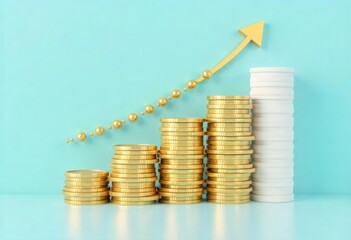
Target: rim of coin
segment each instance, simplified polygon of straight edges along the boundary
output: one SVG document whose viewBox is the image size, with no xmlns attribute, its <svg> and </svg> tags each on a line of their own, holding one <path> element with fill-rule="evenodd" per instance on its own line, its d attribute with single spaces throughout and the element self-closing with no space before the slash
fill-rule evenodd
<svg viewBox="0 0 351 240">
<path fill-rule="evenodd" d="M 195 146 L 203 146 L 204 144 L 203 140 L 199 141 L 195 140 L 197 141 L 182 141 L 166 140 L 161 140 L 163 146 L 190 146 L 188 145 Z"/>
<path fill-rule="evenodd" d="M 118 169 L 112 168 L 111 173 L 112 174 L 117 173 L 122 174 L 120 173 L 127 174 L 139 174 L 150 173 L 154 173 L 155 171 L 156 170 L 151 168 L 145 169 L 122 169 L 116 168 Z"/>
<path fill-rule="evenodd" d="M 245 181 L 250 180 L 251 174 L 234 174 L 238 176 L 233 176 L 229 178 L 230 177 L 209 177 L 209 175 L 207 179 L 210 181 L 225 182 L 241 181 Z"/>
<path fill-rule="evenodd" d="M 210 136 L 209 138 L 208 136 L 208 141 L 253 141 L 255 140 L 255 136 L 240 136 L 234 137 L 218 136 Z"/>
<path fill-rule="evenodd" d="M 137 165 L 145 165 L 154 164 L 158 162 L 158 159 L 156 158 L 152 159 L 142 159 L 136 160 L 132 159 L 126 160 L 128 159 L 123 160 L 125 159 L 119 160 L 121 159 L 113 159 L 111 162 L 111 164 L 120 164 Z"/>
<path fill-rule="evenodd" d="M 134 155 L 132 156 L 137 155 L 135 156 L 142 155 L 140 156 L 147 155 L 152 155 L 157 154 L 158 150 L 139 150 L 141 151 L 137 150 L 115 150 L 114 153 L 114 155 Z"/>
<path fill-rule="evenodd" d="M 151 172 L 153 173 L 137 173 L 133 174 L 125 173 L 112 173 L 110 174 L 110 178 L 143 178 L 156 177 L 156 172 Z"/>
<path fill-rule="evenodd" d="M 251 128 L 249 127 L 234 127 L 236 128 L 228 127 L 208 127 L 207 130 L 207 132 L 251 132 Z"/>
<path fill-rule="evenodd" d="M 245 185 L 229 185 L 213 184 L 207 184 L 206 187 L 210 187 L 213 188 L 226 190 L 237 189 L 243 189 L 248 188 L 252 185 L 249 184 Z"/>
<path fill-rule="evenodd" d="M 201 203 L 202 201 L 202 199 L 194 200 L 188 200 L 180 201 L 178 200 L 176 201 L 164 199 L 161 198 L 160 201 L 160 203 L 168 204 L 179 205 L 194 204 Z"/>
<path fill-rule="evenodd" d="M 250 203 L 250 199 L 246 200 L 234 201 L 218 200 L 217 199 L 213 200 L 211 199 L 207 199 L 208 202 L 218 204 L 245 204 Z"/>
<path fill-rule="evenodd" d="M 207 197 L 207 199 L 211 199 L 226 200 L 245 200 L 250 199 L 250 194 L 242 195 L 219 195 L 215 193 L 212 193 L 208 192 Z"/>
<path fill-rule="evenodd" d="M 250 100 L 250 96 L 236 96 L 230 95 L 232 96 L 207 96 L 207 99 L 210 100 L 223 100 L 221 99 L 228 100 Z"/>
<path fill-rule="evenodd" d="M 137 201 L 155 201 L 159 199 L 159 195 L 157 194 L 155 194 L 151 196 L 135 197 L 121 197 L 113 196 L 113 200 L 118 201 L 126 201 L 130 202 Z"/>
<path fill-rule="evenodd" d="M 211 155 L 216 154 L 225 155 L 229 154 L 227 155 L 244 155 L 253 154 L 254 151 L 252 149 L 246 150 L 212 150 L 208 149 L 207 151 L 206 149 L 206 154 Z"/>
<path fill-rule="evenodd" d="M 144 187 L 137 188 L 133 188 L 117 187 L 112 187 L 111 190 L 112 192 L 116 192 L 131 193 L 136 193 L 149 192 L 156 191 L 156 187 L 154 186 L 152 187 L 148 187 L 144 188 Z"/>
<path fill-rule="evenodd" d="M 282 196 L 278 195 L 279 196 L 272 196 L 258 195 L 251 193 L 251 198 L 253 201 L 266 202 L 289 202 L 294 200 L 294 194 Z"/>
<path fill-rule="evenodd" d="M 161 133 L 161 139 L 166 138 L 166 139 L 172 137 L 182 138 L 183 137 L 187 138 L 194 137 L 200 137 L 205 135 L 206 134 L 202 131 L 194 132 L 188 131 L 181 131 L 177 132 L 173 131 L 164 131 L 162 132 Z"/>
<path fill-rule="evenodd" d="M 151 182 L 112 182 L 112 188 L 124 188 L 133 189 L 148 188 L 155 187 L 155 182 L 153 181 Z"/>
<path fill-rule="evenodd" d="M 207 122 L 212 123 L 251 123 L 252 121 L 252 119 L 250 118 L 245 118 L 241 119 L 235 118 L 229 118 L 213 117 L 207 117 L 206 120 Z"/>
<path fill-rule="evenodd" d="M 65 181 L 65 186 L 68 187 L 86 187 L 84 188 L 90 187 L 94 188 L 99 187 L 107 187 L 108 183 L 109 183 L 108 180 L 107 181 L 97 182 L 91 182 L 87 183 L 83 182 L 75 182 Z"/>
<path fill-rule="evenodd" d="M 67 192 L 78 193 L 91 193 L 102 192 L 109 191 L 110 189 L 109 187 L 95 188 L 81 188 L 67 187 L 65 186 L 63 190 L 63 191 Z"/>
<path fill-rule="evenodd" d="M 127 150 L 131 151 L 136 150 L 136 151 L 143 150 L 157 150 L 157 146 L 156 145 L 146 144 L 116 144 L 118 145 L 114 145 L 114 149 L 117 150 Z"/>
<path fill-rule="evenodd" d="M 251 145 L 251 142 L 249 141 L 225 141 L 217 140 L 219 141 L 213 140 L 207 140 L 207 145 L 218 146 L 244 146 Z"/>
<path fill-rule="evenodd" d="M 184 165 L 186 164 L 179 165 L 175 165 L 169 164 L 170 165 L 165 164 L 162 164 L 162 162 L 159 166 L 160 169 L 203 169 L 205 165 L 204 164 L 194 165 Z"/>
<path fill-rule="evenodd" d="M 238 170 L 238 172 L 230 173 L 220 173 L 207 171 L 206 174 L 208 177 L 223 178 L 233 179 L 240 178 L 248 176 L 253 172 L 251 171 L 246 171 Z M 248 170 L 250 169 L 245 169 Z"/>
<path fill-rule="evenodd" d="M 180 141 L 178 140 L 185 141 L 202 141 L 204 135 L 199 136 L 191 135 L 161 135 L 161 140 L 176 140 Z M 204 132 L 201 132 L 201 134 L 204 134 Z"/>
<path fill-rule="evenodd" d="M 121 192 L 111 191 L 109 192 L 110 196 L 115 197 L 140 197 L 155 196 L 153 195 L 157 194 L 156 190 L 149 192 Z"/>
<path fill-rule="evenodd" d="M 197 200 L 202 199 L 202 195 L 197 195 L 195 196 L 180 197 L 166 196 L 162 196 L 162 198 L 161 199 L 173 201 L 186 201 Z"/>
<path fill-rule="evenodd" d="M 232 99 L 222 99 L 214 100 L 208 99 L 208 104 L 219 105 L 229 104 L 234 105 L 249 105 L 251 102 L 251 100 L 244 100 L 236 99 L 238 100 Z"/>
<path fill-rule="evenodd" d="M 251 127 L 251 123 L 220 123 L 210 122 L 212 123 L 208 123 L 207 128 L 247 128 Z"/>
<path fill-rule="evenodd" d="M 203 187 L 197 188 L 166 188 L 162 187 L 160 188 L 159 189 L 159 194 L 160 192 L 164 192 L 181 193 L 195 193 L 195 192 L 199 193 L 199 192 L 203 193 L 204 189 Z"/>
<path fill-rule="evenodd" d="M 207 157 L 207 159 L 212 160 L 247 160 L 251 159 L 251 154 L 209 154 L 208 152 Z"/>
<path fill-rule="evenodd" d="M 205 171 L 202 169 L 191 169 L 187 170 L 181 169 L 182 170 L 176 169 L 159 169 L 160 174 L 168 173 L 175 174 L 179 173 L 180 174 L 197 173 L 202 173 Z"/>
<path fill-rule="evenodd" d="M 207 150 L 247 150 L 251 149 L 251 145 L 250 144 L 246 145 L 216 145 L 208 144 L 207 146 Z"/>
<path fill-rule="evenodd" d="M 202 149 L 200 150 L 160 150 L 160 154 L 164 154 L 168 155 L 169 154 L 174 155 L 172 154 L 177 155 L 181 155 L 198 154 L 203 154 L 204 152 L 204 150 Z"/>
<path fill-rule="evenodd" d="M 182 175 L 178 174 L 162 174 L 160 177 L 161 180 L 172 181 L 186 181 L 199 180 L 203 180 L 203 174 L 199 174 L 195 175 L 187 174 Z"/>
<path fill-rule="evenodd" d="M 118 178 L 109 177 L 110 181 L 113 182 L 131 183 L 134 182 L 138 183 L 143 182 L 153 182 L 157 180 L 157 177 L 141 178 L 122 178 L 118 177 Z"/>
<path fill-rule="evenodd" d="M 252 132 L 251 131 L 245 132 L 234 132 L 236 131 L 230 132 L 231 131 L 223 132 L 219 132 L 211 131 L 212 130 L 206 132 L 207 137 L 208 136 L 222 136 L 235 137 L 252 136 Z"/>
<path fill-rule="evenodd" d="M 213 171 L 217 171 L 219 172 L 224 171 L 222 172 L 242 169 L 248 169 L 253 168 L 253 164 L 251 163 L 247 163 L 249 164 L 234 164 L 230 165 L 224 164 L 207 164 L 208 171 L 210 168 Z"/>
<path fill-rule="evenodd" d="M 69 170 L 71 171 L 67 171 L 63 174 L 67 177 L 76 178 L 88 178 L 103 177 L 107 177 L 109 173 L 108 171 L 100 170 Z"/>
<path fill-rule="evenodd" d="M 255 172 L 255 168 L 251 168 L 253 167 L 249 168 L 245 168 L 231 169 L 224 169 L 208 168 L 207 171 L 208 172 L 216 173 L 229 174 L 247 173 L 251 173 Z M 252 167 L 252 164 L 251 165 Z"/>
<path fill-rule="evenodd" d="M 188 160 L 184 159 L 170 159 L 172 160 L 166 159 L 161 159 L 160 163 L 162 164 L 171 165 L 199 165 L 204 163 L 203 160 L 203 159 Z"/>
<path fill-rule="evenodd" d="M 89 197 L 75 196 L 65 196 L 64 198 L 65 200 L 74 201 L 94 201 L 105 200 L 109 198 L 109 195 L 105 195 L 107 196 L 93 196 Z"/>
<path fill-rule="evenodd" d="M 199 123 L 162 123 L 161 126 L 163 128 L 176 128 L 174 129 L 181 128 L 202 128 L 203 130 L 203 122 Z"/>
<path fill-rule="evenodd" d="M 159 188 L 166 189 L 180 189 L 178 190 L 187 189 L 203 188 L 203 184 L 191 185 L 187 186 L 189 185 L 178 185 L 180 186 L 176 185 L 162 184 L 161 183 L 161 187 Z"/>
<path fill-rule="evenodd" d="M 199 151 L 197 150 L 202 150 L 206 147 L 202 146 L 161 146 L 160 149 L 160 151 L 169 151 L 167 150 L 176 151 L 190 151 L 194 150 Z"/>
<path fill-rule="evenodd" d="M 163 123 L 190 123 L 188 122 L 193 123 L 203 123 L 205 120 L 202 118 L 161 118 L 160 122 L 161 121 Z"/>
<path fill-rule="evenodd" d="M 162 159 L 201 159 L 205 157 L 205 155 L 203 154 L 184 155 L 170 154 L 161 154 L 158 156 Z"/>
<path fill-rule="evenodd" d="M 186 186 L 190 186 L 203 184 L 206 181 L 202 180 L 197 180 L 189 182 L 190 181 L 180 181 L 164 180 L 160 180 L 160 184 L 172 185 L 177 186 L 175 185 L 181 186 L 185 185 Z"/>
<path fill-rule="evenodd" d="M 87 197 L 104 196 L 108 196 L 109 194 L 109 192 L 108 191 L 100 192 L 83 192 L 85 193 L 77 192 L 70 192 L 63 190 L 62 189 L 62 193 L 64 196 L 79 197 Z"/>
<path fill-rule="evenodd" d="M 207 115 L 206 113 L 206 119 L 211 118 L 209 119 L 213 118 L 228 119 L 251 119 L 252 117 L 252 115 L 250 114 L 228 114 L 230 113 L 226 114 L 222 113 L 222 114 L 217 113 L 215 114 L 208 113 Z"/>
<path fill-rule="evenodd" d="M 240 114 L 250 114 L 250 109 L 231 109 L 215 108 L 209 108 L 207 112 L 207 114 L 220 114 L 218 115 L 225 114 L 229 114 L 227 115 L 233 114 L 231 115 Z"/>
<path fill-rule="evenodd" d="M 252 182 L 251 180 L 237 181 L 231 181 L 233 182 L 225 181 L 218 181 L 210 180 L 206 180 L 206 183 L 217 187 L 218 186 L 248 186 L 252 184 Z"/>
<path fill-rule="evenodd" d="M 111 201 L 108 199 L 104 199 L 106 200 L 90 201 L 77 201 L 65 200 L 63 201 L 67 204 L 76 205 L 95 205 L 108 203 Z"/>
<path fill-rule="evenodd" d="M 251 162 L 250 159 L 233 160 L 231 159 L 216 159 L 214 160 L 208 159 L 207 164 L 210 165 L 226 165 L 226 166 L 222 168 L 225 168 L 230 169 L 235 167 L 235 165 L 240 165 L 249 164 Z"/>
<path fill-rule="evenodd" d="M 208 103 L 210 104 L 206 105 L 207 109 L 210 110 L 247 110 L 245 111 L 251 110 L 253 109 L 253 105 L 249 104 L 240 104 L 242 105 L 236 104 L 225 104 L 227 103 L 222 104 L 218 104 Z"/>
<path fill-rule="evenodd" d="M 145 160 L 154 159 L 156 156 L 156 154 L 139 155 L 128 155 L 118 154 L 114 154 L 113 157 L 113 159 L 122 160 L 142 160 L 147 159 Z"/>
<path fill-rule="evenodd" d="M 138 206 L 147 205 L 151 205 L 156 203 L 156 200 L 148 201 L 131 201 L 133 202 L 127 201 L 121 201 L 112 199 L 111 203 L 114 204 L 125 206 Z"/>
<path fill-rule="evenodd" d="M 241 188 L 225 189 L 209 187 L 206 187 L 206 189 L 208 192 L 212 192 L 216 193 L 221 194 L 221 193 L 230 195 L 232 194 L 243 193 L 248 194 L 252 191 L 252 187 L 245 188 Z"/>
<path fill-rule="evenodd" d="M 160 130 L 162 132 L 201 132 L 203 131 L 203 127 L 199 128 L 201 127 L 188 127 L 184 128 L 180 127 L 161 127 Z"/>
<path fill-rule="evenodd" d="M 159 195 L 162 197 L 173 197 L 182 198 L 193 197 L 197 197 L 201 196 L 202 198 L 202 192 L 198 193 L 200 192 L 189 192 L 185 193 L 181 192 L 159 192 Z"/>
<path fill-rule="evenodd" d="M 203 176 L 195 178 L 179 178 L 177 177 L 173 178 L 169 178 L 162 176 L 161 175 L 160 180 L 164 181 L 168 181 L 173 182 L 172 184 L 174 185 L 180 182 L 187 182 L 198 181 L 203 180 Z M 177 185 L 181 186 L 183 185 L 179 184 Z"/>
<path fill-rule="evenodd" d="M 78 178 L 66 177 L 66 179 L 65 180 L 69 182 L 78 182 L 85 183 L 89 184 L 87 183 L 98 182 L 103 182 L 108 180 L 107 177 L 95 178 Z"/>
<path fill-rule="evenodd" d="M 126 170 L 126 169 L 130 170 L 135 169 L 155 169 L 155 167 L 153 163 L 149 164 L 139 165 L 134 165 L 136 164 L 131 165 L 127 163 L 128 164 L 110 164 L 110 167 L 113 169 L 121 169 Z"/>
</svg>

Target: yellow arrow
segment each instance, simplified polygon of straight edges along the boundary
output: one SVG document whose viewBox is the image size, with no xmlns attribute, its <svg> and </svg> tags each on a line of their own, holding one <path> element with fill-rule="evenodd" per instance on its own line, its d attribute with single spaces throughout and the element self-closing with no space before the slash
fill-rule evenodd
<svg viewBox="0 0 351 240">
<path fill-rule="evenodd" d="M 240 29 L 239 31 L 246 37 L 239 45 L 239 46 L 220 62 L 215 66 L 211 69 L 209 70 L 211 75 L 215 74 L 218 71 L 222 68 L 238 55 L 251 41 L 257 45 L 257 46 L 261 48 L 264 25 L 264 21 L 261 21 L 246 27 Z M 201 76 L 195 81 L 198 83 L 202 82 L 203 80 L 208 79 L 203 76 Z"/>
</svg>

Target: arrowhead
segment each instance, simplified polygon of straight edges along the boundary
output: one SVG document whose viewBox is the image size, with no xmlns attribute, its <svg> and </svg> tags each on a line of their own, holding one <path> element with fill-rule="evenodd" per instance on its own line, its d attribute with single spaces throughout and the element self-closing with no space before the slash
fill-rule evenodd
<svg viewBox="0 0 351 240">
<path fill-rule="evenodd" d="M 245 37 L 250 38 L 250 40 L 254 42 L 258 47 L 261 47 L 262 41 L 263 32 L 264 26 L 264 21 L 259 21 L 261 22 L 258 22 L 249 26 L 242 28 L 239 30 Z"/>
</svg>

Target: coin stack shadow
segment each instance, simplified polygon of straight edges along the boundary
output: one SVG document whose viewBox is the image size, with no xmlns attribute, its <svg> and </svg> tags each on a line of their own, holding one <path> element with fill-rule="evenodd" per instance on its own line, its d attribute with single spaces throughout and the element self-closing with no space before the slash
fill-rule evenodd
<svg viewBox="0 0 351 240">
<path fill-rule="evenodd" d="M 65 187 L 63 191 L 64 198 L 66 204 L 81 205 L 92 205 L 108 203 L 109 201 L 109 189 L 108 185 L 109 183 L 107 178 L 109 172 L 100 170 L 73 170 L 65 172 L 66 181 L 65 182 Z"/>
<path fill-rule="evenodd" d="M 141 144 L 124 144 L 122 145 L 115 145 L 114 148 L 115 152 L 111 164 L 112 171 L 111 171 L 109 179 L 112 183 L 112 187 L 110 193 L 112 203 L 122 205 L 146 205 L 153 204 L 160 198 L 156 190 L 155 182 L 157 179 L 155 165 L 158 161 L 156 156 L 157 152 L 157 147 L 153 145 Z"/>
<path fill-rule="evenodd" d="M 294 184 L 293 178 L 294 174 L 294 155 L 293 151 L 294 147 L 294 105 L 293 101 L 294 97 L 294 70 L 291 68 L 254 68 L 250 69 L 250 86 L 251 90 L 250 92 L 253 104 L 253 131 L 256 137 L 256 140 L 253 146 L 255 153 L 253 156 L 253 163 L 257 171 L 253 176 L 253 191 L 251 195 L 252 200 L 264 202 L 286 202 L 294 200 L 293 188 Z"/>
<path fill-rule="evenodd" d="M 251 130 L 251 111 L 252 107 L 249 96 L 208 96 L 208 113 L 205 118 L 208 123 L 207 130 L 207 147 L 206 151 L 207 157 L 207 175 L 208 179 L 206 181 L 207 201 L 215 203 L 229 204 L 250 202 L 250 192 L 252 191 L 251 182 L 251 175 L 255 170 L 251 162 L 251 156 L 253 152 L 251 148 L 251 143 L 254 139 Z"/>
<path fill-rule="evenodd" d="M 160 203 L 177 204 L 186 204 L 199 203 L 201 202 L 204 189 L 203 185 L 204 181 L 203 179 L 204 167 L 203 161 L 204 157 L 203 135 L 204 137 L 203 125 L 204 119 L 196 118 L 163 118 L 161 121 L 161 137 L 162 145 L 160 148 L 160 155 L 161 162 L 159 167 L 160 179 L 160 184 L 159 193 L 161 198 Z"/>
</svg>

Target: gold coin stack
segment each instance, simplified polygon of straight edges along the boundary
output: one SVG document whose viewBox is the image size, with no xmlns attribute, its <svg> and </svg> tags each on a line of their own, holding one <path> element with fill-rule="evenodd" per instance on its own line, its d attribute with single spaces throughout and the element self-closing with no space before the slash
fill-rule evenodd
<svg viewBox="0 0 351 240">
<path fill-rule="evenodd" d="M 112 203 L 122 205 L 146 205 L 153 204 L 160 198 L 156 190 L 155 182 L 157 179 L 155 168 L 155 163 L 159 162 L 156 156 L 157 152 L 157 147 L 153 145 L 141 144 L 124 144 L 122 145 L 115 145 L 114 148 L 115 152 L 111 164 L 112 171 L 111 171 L 109 179 L 112 183 L 112 187 L 110 193 Z"/>
<path fill-rule="evenodd" d="M 204 181 L 203 179 L 204 165 L 203 161 L 204 157 L 203 135 L 204 137 L 203 125 L 204 119 L 196 118 L 165 118 L 161 120 L 161 137 L 162 145 L 160 149 L 160 154 L 161 162 L 159 167 L 160 179 L 160 184 L 159 193 L 161 198 L 159 202 L 171 204 L 186 204 L 199 203 L 201 202 L 204 189 L 203 185 Z"/>
<path fill-rule="evenodd" d="M 109 183 L 107 178 L 109 172 L 100 170 L 74 170 L 65 172 L 66 181 L 65 182 L 65 187 L 63 191 L 64 198 L 66 204 L 83 205 L 92 205 L 108 203 L 109 201 L 109 189 L 108 185 Z"/>
<path fill-rule="evenodd" d="M 250 192 L 252 191 L 251 182 L 251 173 L 255 171 L 251 162 L 251 156 L 253 152 L 251 145 L 251 141 L 255 139 L 251 131 L 251 124 L 252 120 L 251 111 L 252 107 L 249 96 L 208 96 L 208 113 L 205 120 L 208 122 L 207 135 L 208 135 L 206 152 L 208 161 L 207 166 L 207 199 L 209 202 L 226 204 L 237 203 L 248 203 L 250 200 Z"/>
</svg>

